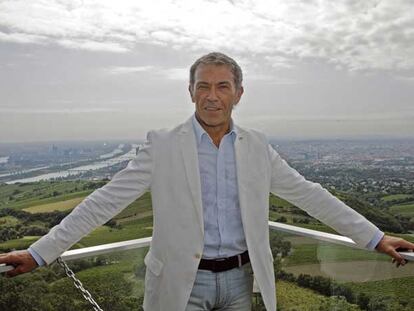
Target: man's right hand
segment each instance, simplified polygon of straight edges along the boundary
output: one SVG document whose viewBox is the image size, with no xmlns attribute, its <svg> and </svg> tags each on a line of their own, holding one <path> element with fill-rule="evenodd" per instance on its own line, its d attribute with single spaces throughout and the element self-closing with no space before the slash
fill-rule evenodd
<svg viewBox="0 0 414 311">
<path fill-rule="evenodd" d="M 11 277 L 31 271 L 38 267 L 37 263 L 32 256 L 26 249 L 21 251 L 15 251 L 8 253 L 0 254 L 0 264 L 5 264 L 14 266 L 14 269 L 7 272 L 5 276 Z"/>
</svg>

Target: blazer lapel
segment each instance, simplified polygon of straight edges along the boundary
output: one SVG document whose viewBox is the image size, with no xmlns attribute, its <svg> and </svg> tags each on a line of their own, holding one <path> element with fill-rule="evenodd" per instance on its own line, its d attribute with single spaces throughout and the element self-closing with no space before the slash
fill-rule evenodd
<svg viewBox="0 0 414 311">
<path fill-rule="evenodd" d="M 199 171 L 198 156 L 196 142 L 196 138 L 194 132 L 191 117 L 187 122 L 183 124 L 180 131 L 180 135 L 179 139 L 181 148 L 181 153 L 183 158 L 187 179 L 191 194 L 193 200 L 198 222 L 199 222 L 202 233 L 204 237 L 204 226 L 202 204 L 200 175 Z"/>
<path fill-rule="evenodd" d="M 239 204 L 242 218 L 244 226 L 246 227 L 248 218 L 244 217 L 246 214 L 246 205 L 247 199 L 245 196 L 249 191 L 245 188 L 248 186 L 249 170 L 249 145 L 248 138 L 244 130 L 237 126 L 237 135 L 236 140 L 234 144 L 235 151 L 235 155 L 237 174 L 237 178 L 239 197 Z"/>
</svg>

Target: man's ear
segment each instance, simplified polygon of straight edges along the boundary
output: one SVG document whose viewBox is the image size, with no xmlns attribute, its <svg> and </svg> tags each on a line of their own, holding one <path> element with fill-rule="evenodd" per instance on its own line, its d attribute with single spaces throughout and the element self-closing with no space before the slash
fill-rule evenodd
<svg viewBox="0 0 414 311">
<path fill-rule="evenodd" d="M 189 83 L 188 90 L 190 94 L 191 99 L 194 104 L 194 101 L 195 103 L 192 89 L 192 85 L 190 84 Z"/>
<path fill-rule="evenodd" d="M 243 86 L 240 86 L 240 88 L 236 90 L 237 95 L 236 100 L 234 104 L 234 106 L 238 104 L 244 92 L 244 90 Z"/>
</svg>

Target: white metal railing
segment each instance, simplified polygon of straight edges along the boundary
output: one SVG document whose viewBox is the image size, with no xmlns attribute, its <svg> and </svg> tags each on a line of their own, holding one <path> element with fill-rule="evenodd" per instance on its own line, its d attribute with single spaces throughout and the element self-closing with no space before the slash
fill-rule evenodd
<svg viewBox="0 0 414 311">
<path fill-rule="evenodd" d="M 143 238 L 119 242 L 89 247 L 67 251 L 62 254 L 61 257 L 64 261 L 68 261 L 88 257 L 100 255 L 113 252 L 140 248 L 149 246 L 152 239 L 152 237 Z M 274 230 L 306 237 L 322 241 L 346 246 L 355 248 L 359 248 L 352 239 L 342 236 L 309 229 L 299 227 L 271 221 L 269 221 L 269 228 Z M 414 252 L 400 252 L 401 256 L 407 260 L 414 261 Z M 13 267 L 8 265 L 0 265 L 0 273 L 8 271 L 13 269 Z"/>
</svg>

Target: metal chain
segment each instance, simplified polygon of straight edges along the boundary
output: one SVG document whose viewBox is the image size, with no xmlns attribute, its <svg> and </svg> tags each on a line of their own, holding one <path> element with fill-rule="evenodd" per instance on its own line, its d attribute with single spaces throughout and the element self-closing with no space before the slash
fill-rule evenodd
<svg viewBox="0 0 414 311">
<path fill-rule="evenodd" d="M 73 280 L 73 283 L 75 287 L 79 290 L 85 299 L 87 301 L 91 304 L 94 310 L 95 311 L 103 311 L 103 310 L 97 303 L 93 298 L 89 291 L 88 290 L 84 288 L 82 283 L 75 275 L 75 274 L 61 258 L 60 257 L 57 259 L 57 263 L 64 269 L 66 274 L 69 278 Z"/>
</svg>

